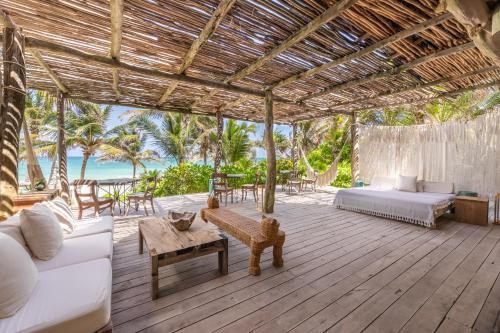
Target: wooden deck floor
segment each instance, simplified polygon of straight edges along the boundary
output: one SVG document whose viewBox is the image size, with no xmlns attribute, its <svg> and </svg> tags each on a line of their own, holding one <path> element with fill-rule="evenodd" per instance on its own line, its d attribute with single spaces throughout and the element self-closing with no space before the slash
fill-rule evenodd
<svg viewBox="0 0 500 333">
<path fill-rule="evenodd" d="M 149 258 L 138 254 L 137 224 L 133 219 L 118 219 L 116 223 L 113 277 L 112 318 L 115 332 L 250 332 L 416 332 L 490 332 L 500 308 L 500 226 L 483 227 L 443 221 L 439 230 L 429 230 L 418 226 L 335 209 L 332 205 L 334 193 L 313 193 L 291 196 L 278 192 L 275 215 L 287 235 L 284 251 L 284 268 L 273 268 L 269 248 L 263 256 L 261 277 L 249 276 L 247 272 L 248 249 L 231 238 L 229 252 L 229 276 L 218 276 L 216 254 L 163 268 L 160 272 L 160 287 L 166 287 L 163 297 L 155 301 L 150 300 Z M 197 210 L 205 205 L 206 195 L 188 195 L 157 200 L 163 209 Z M 259 218 L 252 200 L 243 203 L 229 206 L 239 213 Z"/>
</svg>

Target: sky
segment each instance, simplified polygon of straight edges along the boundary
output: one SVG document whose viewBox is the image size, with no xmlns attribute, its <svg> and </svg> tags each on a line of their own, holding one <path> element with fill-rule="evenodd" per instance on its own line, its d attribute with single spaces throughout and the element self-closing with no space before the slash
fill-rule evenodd
<svg viewBox="0 0 500 333">
<path fill-rule="evenodd" d="M 126 120 L 126 118 L 122 117 L 122 114 L 129 110 L 136 109 L 138 108 L 134 108 L 122 106 L 113 106 L 110 118 L 108 125 L 108 130 L 119 125 L 123 124 Z M 256 134 L 251 136 L 251 140 L 261 140 L 263 136 L 264 128 L 264 124 L 260 123 L 256 123 L 257 127 Z M 290 126 L 284 125 L 275 125 L 275 131 L 277 130 L 286 135 L 289 136 L 291 132 Z M 68 156 L 82 156 L 82 151 L 78 148 L 73 148 L 68 150 Z M 261 158 L 265 157 L 265 150 L 261 148 L 256 148 L 256 157 Z M 154 146 L 149 143 L 146 145 L 146 149 L 154 149 Z"/>
</svg>

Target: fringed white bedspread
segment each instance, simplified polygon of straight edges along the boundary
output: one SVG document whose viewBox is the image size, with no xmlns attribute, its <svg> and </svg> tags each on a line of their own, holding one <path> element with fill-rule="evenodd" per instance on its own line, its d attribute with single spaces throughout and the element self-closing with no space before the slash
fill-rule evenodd
<svg viewBox="0 0 500 333">
<path fill-rule="evenodd" d="M 334 203 L 335 207 L 343 209 L 373 215 L 402 221 L 422 225 L 428 227 L 435 227 L 435 219 L 445 211 L 453 201 L 455 196 L 454 194 L 448 194 L 424 192 L 406 192 L 394 190 L 381 189 L 366 187 L 362 188 L 342 189 L 338 191 Z"/>
</svg>

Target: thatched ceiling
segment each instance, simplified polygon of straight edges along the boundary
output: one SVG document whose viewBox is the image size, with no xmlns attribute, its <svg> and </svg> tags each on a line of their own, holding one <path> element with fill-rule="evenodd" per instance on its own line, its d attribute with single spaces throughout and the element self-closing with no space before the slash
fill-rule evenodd
<svg viewBox="0 0 500 333">
<path fill-rule="evenodd" d="M 351 6 L 304 38 L 263 63 L 259 68 L 233 81 L 235 75 L 278 46 L 333 5 L 349 1 L 238 0 L 220 18 L 220 24 L 211 31 L 208 40 L 197 51 L 191 63 L 184 69 L 182 65 L 187 53 L 207 24 L 221 2 L 216 0 L 180 1 L 140 0 L 124 0 L 121 48 L 115 56 L 123 63 L 164 72 L 228 83 L 258 90 L 274 87 L 273 94 L 302 104 L 275 103 L 275 119 L 284 122 L 306 119 L 337 111 L 347 112 L 365 107 L 417 101 L 437 94 L 497 82 L 500 78 L 500 70 L 472 44 L 465 30 L 455 19 L 447 17 L 443 22 L 361 56 L 348 58 L 351 53 L 359 52 L 397 33 L 439 16 L 434 11 L 438 0 L 353 0 Z M 119 95 L 113 87 L 113 69 L 99 62 L 90 61 L 40 48 L 41 58 L 67 89 L 69 96 L 110 104 L 134 105 L 175 111 L 213 114 L 222 107 L 224 115 L 242 119 L 263 120 L 263 101 L 258 97 L 220 90 L 209 95 L 211 88 L 182 82 L 172 88 L 164 104 L 158 106 L 159 100 L 172 83 L 166 79 L 122 69 L 117 70 Z M 112 40 L 110 1 L 100 0 L 3 0 L 0 6 L 24 32 L 26 37 L 50 42 L 104 57 L 110 56 Z M 28 87 L 56 92 L 57 87 L 28 48 L 27 66 Z M 410 68 L 377 78 L 364 77 L 397 68 L 405 63 Z M 333 63 L 329 68 L 308 75 L 300 74 L 326 63 Z M 448 54 L 432 60 L 430 54 L 450 49 Z M 283 85 L 279 82 L 298 74 L 298 79 Z M 333 91 L 312 96 L 328 87 Z M 354 85 L 346 82 L 363 79 Z"/>
</svg>

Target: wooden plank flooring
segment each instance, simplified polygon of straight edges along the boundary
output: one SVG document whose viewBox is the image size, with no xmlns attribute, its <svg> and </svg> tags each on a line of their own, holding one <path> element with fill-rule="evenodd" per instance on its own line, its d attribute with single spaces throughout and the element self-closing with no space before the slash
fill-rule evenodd
<svg viewBox="0 0 500 333">
<path fill-rule="evenodd" d="M 336 209 L 332 206 L 334 194 L 330 192 L 309 193 L 291 196 L 278 191 L 275 215 L 286 234 L 284 250 L 284 268 L 272 267 L 272 249 L 267 249 L 262 257 L 262 274 L 256 278 L 247 273 L 248 248 L 231 237 L 229 243 L 229 275 L 218 275 L 216 254 L 161 268 L 159 285 L 163 288 L 162 297 L 154 301 L 150 299 L 150 280 L 149 257 L 138 254 L 137 222 L 133 217 L 116 219 L 114 240 L 112 318 L 115 332 L 276 332 L 490 332 L 500 309 L 500 226 L 482 227 L 441 220 L 439 230 L 431 230 L 418 226 Z M 196 211 L 205 206 L 206 193 L 156 199 L 163 212 L 172 209 Z M 260 215 L 253 200 L 228 206 L 239 213 L 258 219 Z"/>
</svg>

